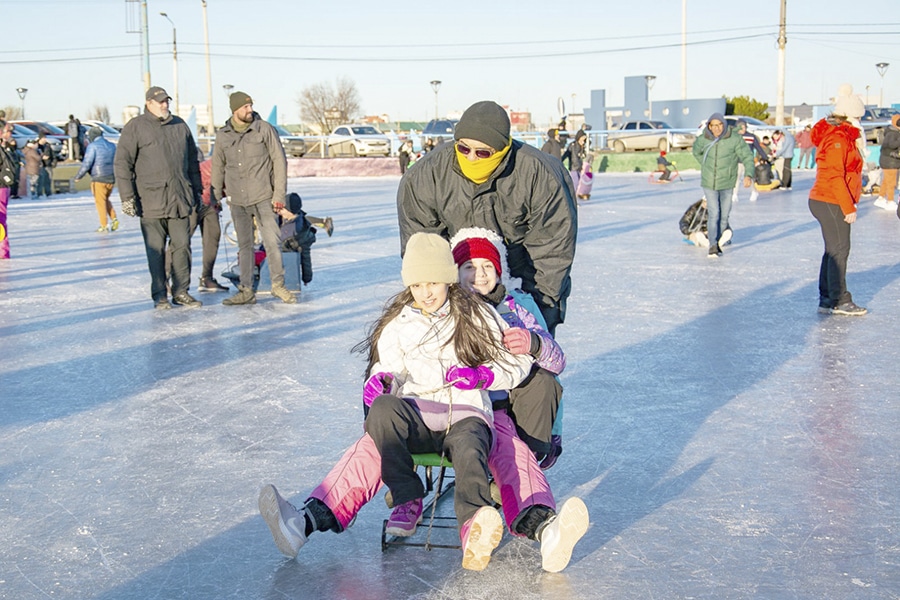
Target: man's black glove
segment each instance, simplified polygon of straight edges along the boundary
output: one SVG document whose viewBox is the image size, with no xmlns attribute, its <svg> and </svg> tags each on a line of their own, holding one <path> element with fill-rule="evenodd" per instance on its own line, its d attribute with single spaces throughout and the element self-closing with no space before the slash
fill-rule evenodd
<svg viewBox="0 0 900 600">
<path fill-rule="evenodd" d="M 135 217 L 137 212 L 136 203 L 134 198 L 122 198 L 121 201 L 122 211 L 127 215 L 131 217 Z"/>
</svg>

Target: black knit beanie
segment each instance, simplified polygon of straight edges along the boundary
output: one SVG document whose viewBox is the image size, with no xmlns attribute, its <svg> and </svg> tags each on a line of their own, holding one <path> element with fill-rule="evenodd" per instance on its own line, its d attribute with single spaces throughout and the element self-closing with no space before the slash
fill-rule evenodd
<svg viewBox="0 0 900 600">
<path fill-rule="evenodd" d="M 486 144 L 495 150 L 500 151 L 508 145 L 510 136 L 510 122 L 509 117 L 505 110 L 493 101 L 481 101 L 472 105 L 464 112 L 455 128 L 454 136 L 456 140 L 465 139 L 473 139 Z"/>
</svg>

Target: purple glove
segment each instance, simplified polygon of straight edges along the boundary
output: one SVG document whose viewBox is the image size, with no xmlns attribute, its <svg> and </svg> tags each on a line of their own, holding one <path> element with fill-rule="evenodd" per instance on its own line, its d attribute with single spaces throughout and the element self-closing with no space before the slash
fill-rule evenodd
<svg viewBox="0 0 900 600">
<path fill-rule="evenodd" d="M 375 398 L 381 395 L 388 394 L 395 390 L 396 384 L 392 373 L 380 372 L 371 376 L 364 385 L 363 394 L 363 400 L 364 406 L 369 407 L 371 406 Z"/>
<path fill-rule="evenodd" d="M 456 388 L 465 390 L 482 389 L 488 388 L 494 382 L 494 375 L 490 368 L 480 364 L 478 367 L 458 366 L 452 366 L 447 372 L 445 378 L 446 382 L 451 384 Z"/>
</svg>

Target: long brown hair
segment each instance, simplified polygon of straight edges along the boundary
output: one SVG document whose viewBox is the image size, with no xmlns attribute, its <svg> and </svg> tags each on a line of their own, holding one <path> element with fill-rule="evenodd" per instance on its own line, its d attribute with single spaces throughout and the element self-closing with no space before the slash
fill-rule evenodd
<svg viewBox="0 0 900 600">
<path fill-rule="evenodd" d="M 490 311 L 482 298 L 455 283 L 449 285 L 448 295 L 450 316 L 454 323 L 453 333 L 446 344 L 453 344 L 454 353 L 463 365 L 472 367 L 506 360 L 508 353 L 497 333 L 499 329 L 497 316 Z M 379 359 L 377 344 L 384 329 L 390 321 L 399 315 L 404 306 L 412 304 L 414 299 L 408 287 L 387 301 L 381 316 L 371 325 L 367 338 L 353 347 L 351 351 L 367 354 L 368 362 L 364 377 L 368 377 L 372 367 Z"/>
</svg>

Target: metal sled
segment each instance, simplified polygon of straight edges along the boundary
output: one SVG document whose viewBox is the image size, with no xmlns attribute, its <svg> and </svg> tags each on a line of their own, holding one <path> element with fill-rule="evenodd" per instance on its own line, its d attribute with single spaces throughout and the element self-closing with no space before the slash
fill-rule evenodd
<svg viewBox="0 0 900 600">
<path fill-rule="evenodd" d="M 414 541 L 421 531 L 421 525 L 414 536 L 406 537 L 390 536 L 386 533 L 387 519 L 383 521 L 381 540 L 382 553 L 390 546 L 404 546 L 423 547 L 430 552 L 433 548 L 456 549 L 461 549 L 461 544 L 443 544 L 431 542 L 431 535 L 433 530 L 453 530 L 454 534 L 457 528 L 455 517 L 436 516 L 437 503 L 448 493 L 452 491 L 455 483 L 453 473 L 448 473 L 447 468 L 452 469 L 452 464 L 449 459 L 443 458 L 437 453 L 413 454 L 413 461 L 416 469 L 421 466 L 425 468 L 425 477 L 426 501 L 423 506 L 423 526 L 428 521 L 424 542 L 418 542 Z M 434 468 L 438 468 L 437 480 L 435 483 L 434 474 Z"/>
</svg>

